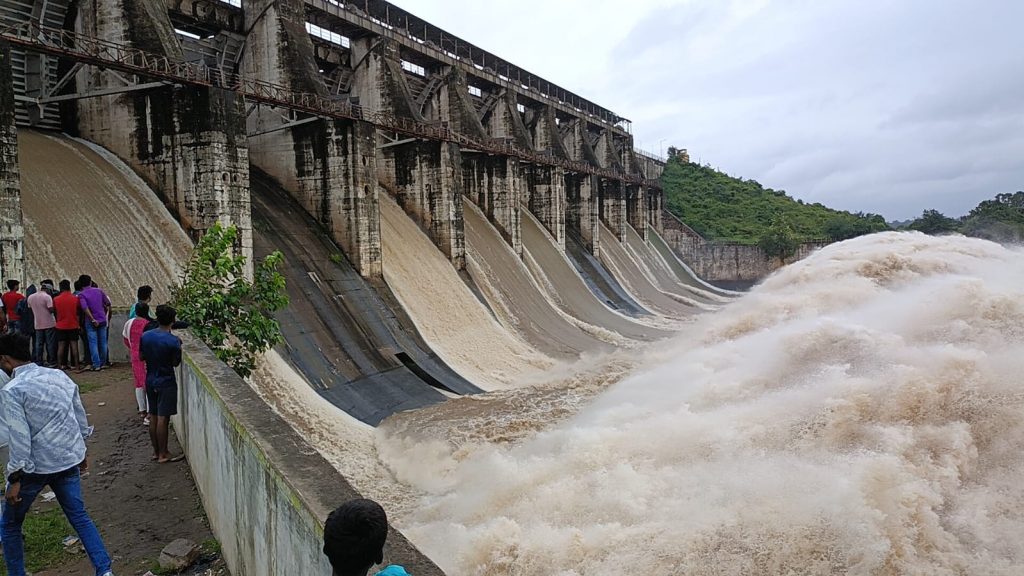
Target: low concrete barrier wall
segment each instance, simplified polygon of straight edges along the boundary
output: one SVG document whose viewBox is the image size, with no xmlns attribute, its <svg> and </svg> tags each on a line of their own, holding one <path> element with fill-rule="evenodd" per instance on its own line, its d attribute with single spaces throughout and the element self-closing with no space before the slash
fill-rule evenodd
<svg viewBox="0 0 1024 576">
<path fill-rule="evenodd" d="M 213 531 L 220 542 L 225 561 L 234 576 L 331 576 L 330 566 L 322 553 L 322 527 L 330 510 L 346 500 L 359 496 L 350 484 L 263 401 L 242 379 L 214 356 L 212 352 L 190 334 L 182 333 L 184 360 L 179 372 L 179 413 L 172 422 L 186 454 Z M 442 571 L 392 528 L 388 538 L 384 561 L 403 565 L 415 576 L 443 576 Z"/>
</svg>

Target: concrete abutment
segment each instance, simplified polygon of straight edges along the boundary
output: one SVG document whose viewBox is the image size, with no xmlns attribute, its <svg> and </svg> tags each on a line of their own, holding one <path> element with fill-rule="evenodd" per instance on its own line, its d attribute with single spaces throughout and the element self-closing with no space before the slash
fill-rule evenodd
<svg viewBox="0 0 1024 576">
<path fill-rule="evenodd" d="M 24 232 L 21 202 L 20 172 L 18 162 L 18 150 L 17 129 L 15 123 L 15 103 L 11 63 L 10 45 L 5 42 L 0 42 L 0 280 L 16 279 L 27 285 L 24 266 Z"/>
</svg>

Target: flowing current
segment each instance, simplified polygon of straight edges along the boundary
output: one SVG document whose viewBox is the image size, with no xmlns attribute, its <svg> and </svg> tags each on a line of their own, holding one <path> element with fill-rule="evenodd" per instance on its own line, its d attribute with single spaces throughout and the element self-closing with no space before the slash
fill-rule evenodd
<svg viewBox="0 0 1024 576">
<path fill-rule="evenodd" d="M 639 352 L 642 368 L 607 390 L 568 419 L 511 442 L 479 441 L 441 449 L 436 441 L 417 441 L 415 429 L 385 426 L 376 443 L 381 457 L 397 479 L 422 495 L 414 505 L 401 506 L 396 519 L 401 529 L 451 575 L 796 574 L 1024 575 L 1024 385 L 1024 253 L 981 240 L 889 233 L 836 244 L 784 269 L 724 310 L 702 316 L 672 341 Z"/>
<path fill-rule="evenodd" d="M 135 287 L 145 284 L 154 286 L 156 302 L 164 302 L 169 295 L 169 286 L 175 283 L 191 249 L 191 241 L 149 187 L 122 162 L 102 148 L 63 136 L 28 130 L 18 130 L 18 140 L 25 236 L 26 279 L 22 282 L 22 289 L 45 278 L 73 280 L 83 273 L 89 273 L 108 294 L 116 306 L 127 306 L 135 301 Z"/>
</svg>

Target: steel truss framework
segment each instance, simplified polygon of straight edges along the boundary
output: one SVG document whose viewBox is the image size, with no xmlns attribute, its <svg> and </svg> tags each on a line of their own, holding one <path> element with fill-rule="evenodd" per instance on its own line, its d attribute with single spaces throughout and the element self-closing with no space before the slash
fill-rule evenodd
<svg viewBox="0 0 1024 576">
<path fill-rule="evenodd" d="M 595 175 L 604 178 L 661 190 L 660 181 L 614 171 L 521 148 L 508 141 L 476 139 L 451 130 L 444 123 L 430 124 L 378 111 L 372 111 L 345 101 L 292 90 L 283 86 L 244 76 L 219 67 L 211 67 L 202 63 L 176 62 L 164 56 L 155 55 L 129 46 L 67 30 L 42 26 L 31 21 L 0 31 L 0 38 L 29 51 L 65 58 L 74 62 L 127 73 L 178 85 L 225 89 L 237 93 L 249 102 L 292 110 L 322 118 L 365 121 L 383 130 L 420 139 L 455 143 L 465 150 L 512 157 L 531 163 L 562 168 L 570 172 Z"/>
</svg>

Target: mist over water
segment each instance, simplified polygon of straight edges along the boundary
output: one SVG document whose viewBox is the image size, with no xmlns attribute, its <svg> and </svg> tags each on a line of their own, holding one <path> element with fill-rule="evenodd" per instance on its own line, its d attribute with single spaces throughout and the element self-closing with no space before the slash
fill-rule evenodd
<svg viewBox="0 0 1024 576">
<path fill-rule="evenodd" d="M 418 445 L 408 429 L 378 439 L 379 453 L 398 479 L 426 496 L 396 518 L 401 529 L 451 575 L 794 574 L 1024 574 L 1024 385 L 1024 253 L 975 239 L 886 233 L 837 244 L 782 270 L 726 309 L 701 317 L 674 341 L 637 352 L 640 368 L 566 420 L 514 442 L 479 442 L 439 449 L 435 440 Z"/>
</svg>

